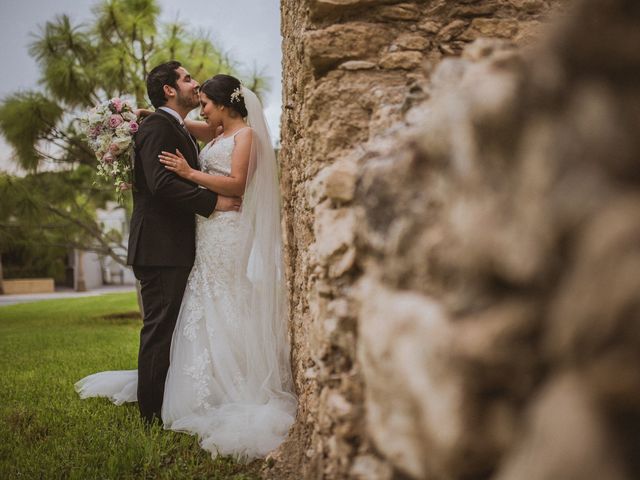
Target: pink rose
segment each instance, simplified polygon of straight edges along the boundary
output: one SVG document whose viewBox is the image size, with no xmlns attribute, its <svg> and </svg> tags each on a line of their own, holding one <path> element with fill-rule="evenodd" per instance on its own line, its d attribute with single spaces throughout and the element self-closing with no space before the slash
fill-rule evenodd
<svg viewBox="0 0 640 480">
<path fill-rule="evenodd" d="M 126 191 L 130 189 L 131 188 L 131 184 L 123 182 L 121 182 L 118 187 L 120 191 Z"/>
<path fill-rule="evenodd" d="M 119 125 L 123 123 L 123 118 L 119 115 L 115 114 L 110 116 L 109 121 L 109 125 L 111 128 L 115 128 L 119 126 Z"/>
<path fill-rule="evenodd" d="M 136 133 L 137 132 L 139 127 L 137 123 L 135 121 L 131 121 L 129 124 L 130 128 L 130 132 L 132 133 Z"/>
<path fill-rule="evenodd" d="M 117 144 L 111 144 L 109 147 L 109 152 L 114 155 L 116 155 L 121 152 Z"/>
<path fill-rule="evenodd" d="M 121 99 L 117 97 L 111 100 L 111 102 L 115 108 L 117 113 L 122 111 L 123 103 Z"/>
<path fill-rule="evenodd" d="M 107 164 L 109 164 L 113 163 L 114 159 L 114 158 L 111 152 L 107 152 L 102 158 L 102 161 Z"/>
</svg>

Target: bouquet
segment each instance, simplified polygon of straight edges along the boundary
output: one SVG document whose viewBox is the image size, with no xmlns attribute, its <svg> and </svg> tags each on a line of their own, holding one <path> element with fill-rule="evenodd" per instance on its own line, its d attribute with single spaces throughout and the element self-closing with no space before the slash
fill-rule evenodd
<svg viewBox="0 0 640 480">
<path fill-rule="evenodd" d="M 137 118 L 130 104 L 117 97 L 93 107 L 81 120 L 81 132 L 87 137 L 89 145 L 94 152 L 98 160 L 97 174 L 113 183 L 119 202 L 122 203 L 122 194 L 133 187 L 133 164 L 132 160 L 133 148 L 133 135 L 138 129 Z"/>
</svg>

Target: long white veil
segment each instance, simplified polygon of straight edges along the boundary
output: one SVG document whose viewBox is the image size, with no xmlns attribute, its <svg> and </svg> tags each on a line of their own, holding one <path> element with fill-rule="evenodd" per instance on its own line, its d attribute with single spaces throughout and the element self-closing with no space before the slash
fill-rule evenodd
<svg viewBox="0 0 640 480">
<path fill-rule="evenodd" d="M 259 328 L 261 332 L 247 332 L 242 337 L 257 344 L 246 346 L 248 372 L 262 380 L 262 387 L 273 395 L 295 398 L 290 395 L 293 389 L 290 365 L 287 322 L 286 289 L 282 252 L 282 238 L 280 210 L 281 206 L 277 164 L 274 150 L 260 100 L 251 90 L 241 87 L 248 113 L 247 122 L 254 132 L 247 181 L 241 212 L 242 244 L 237 259 L 235 276 L 238 282 L 238 292 L 247 295 L 246 288 L 250 287 L 243 317 L 253 320 L 244 324 L 252 329 Z"/>
</svg>

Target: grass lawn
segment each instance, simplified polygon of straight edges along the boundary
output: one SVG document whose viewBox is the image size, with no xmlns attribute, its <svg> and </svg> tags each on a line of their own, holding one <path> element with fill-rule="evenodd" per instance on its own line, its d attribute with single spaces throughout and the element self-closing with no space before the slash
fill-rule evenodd
<svg viewBox="0 0 640 480">
<path fill-rule="evenodd" d="M 72 385 L 86 375 L 100 370 L 135 369 L 140 321 L 122 314 L 137 310 L 135 294 L 126 293 L 66 300 L 55 300 L 0 307 L 0 479 L 257 479 L 260 461 L 247 465 L 240 465 L 227 458 L 212 460 L 209 454 L 200 448 L 195 437 L 163 430 L 159 427 L 145 428 L 139 417 L 136 403 L 118 407 L 103 399 L 80 400 Z"/>
</svg>

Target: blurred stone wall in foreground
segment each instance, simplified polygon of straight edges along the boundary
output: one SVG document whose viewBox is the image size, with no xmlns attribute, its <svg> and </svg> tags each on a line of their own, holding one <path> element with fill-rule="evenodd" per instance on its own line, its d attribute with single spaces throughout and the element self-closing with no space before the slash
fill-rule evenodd
<svg viewBox="0 0 640 480">
<path fill-rule="evenodd" d="M 640 3 L 634 0 L 584 0 L 569 2 L 474 0 L 447 1 L 283 0 L 284 107 L 281 159 L 294 366 L 301 407 L 289 440 L 276 452 L 265 474 L 269 478 L 598 479 L 638 478 L 640 471 L 634 456 L 640 442 L 640 190 Z M 536 41 L 549 12 L 557 25 Z"/>
</svg>

